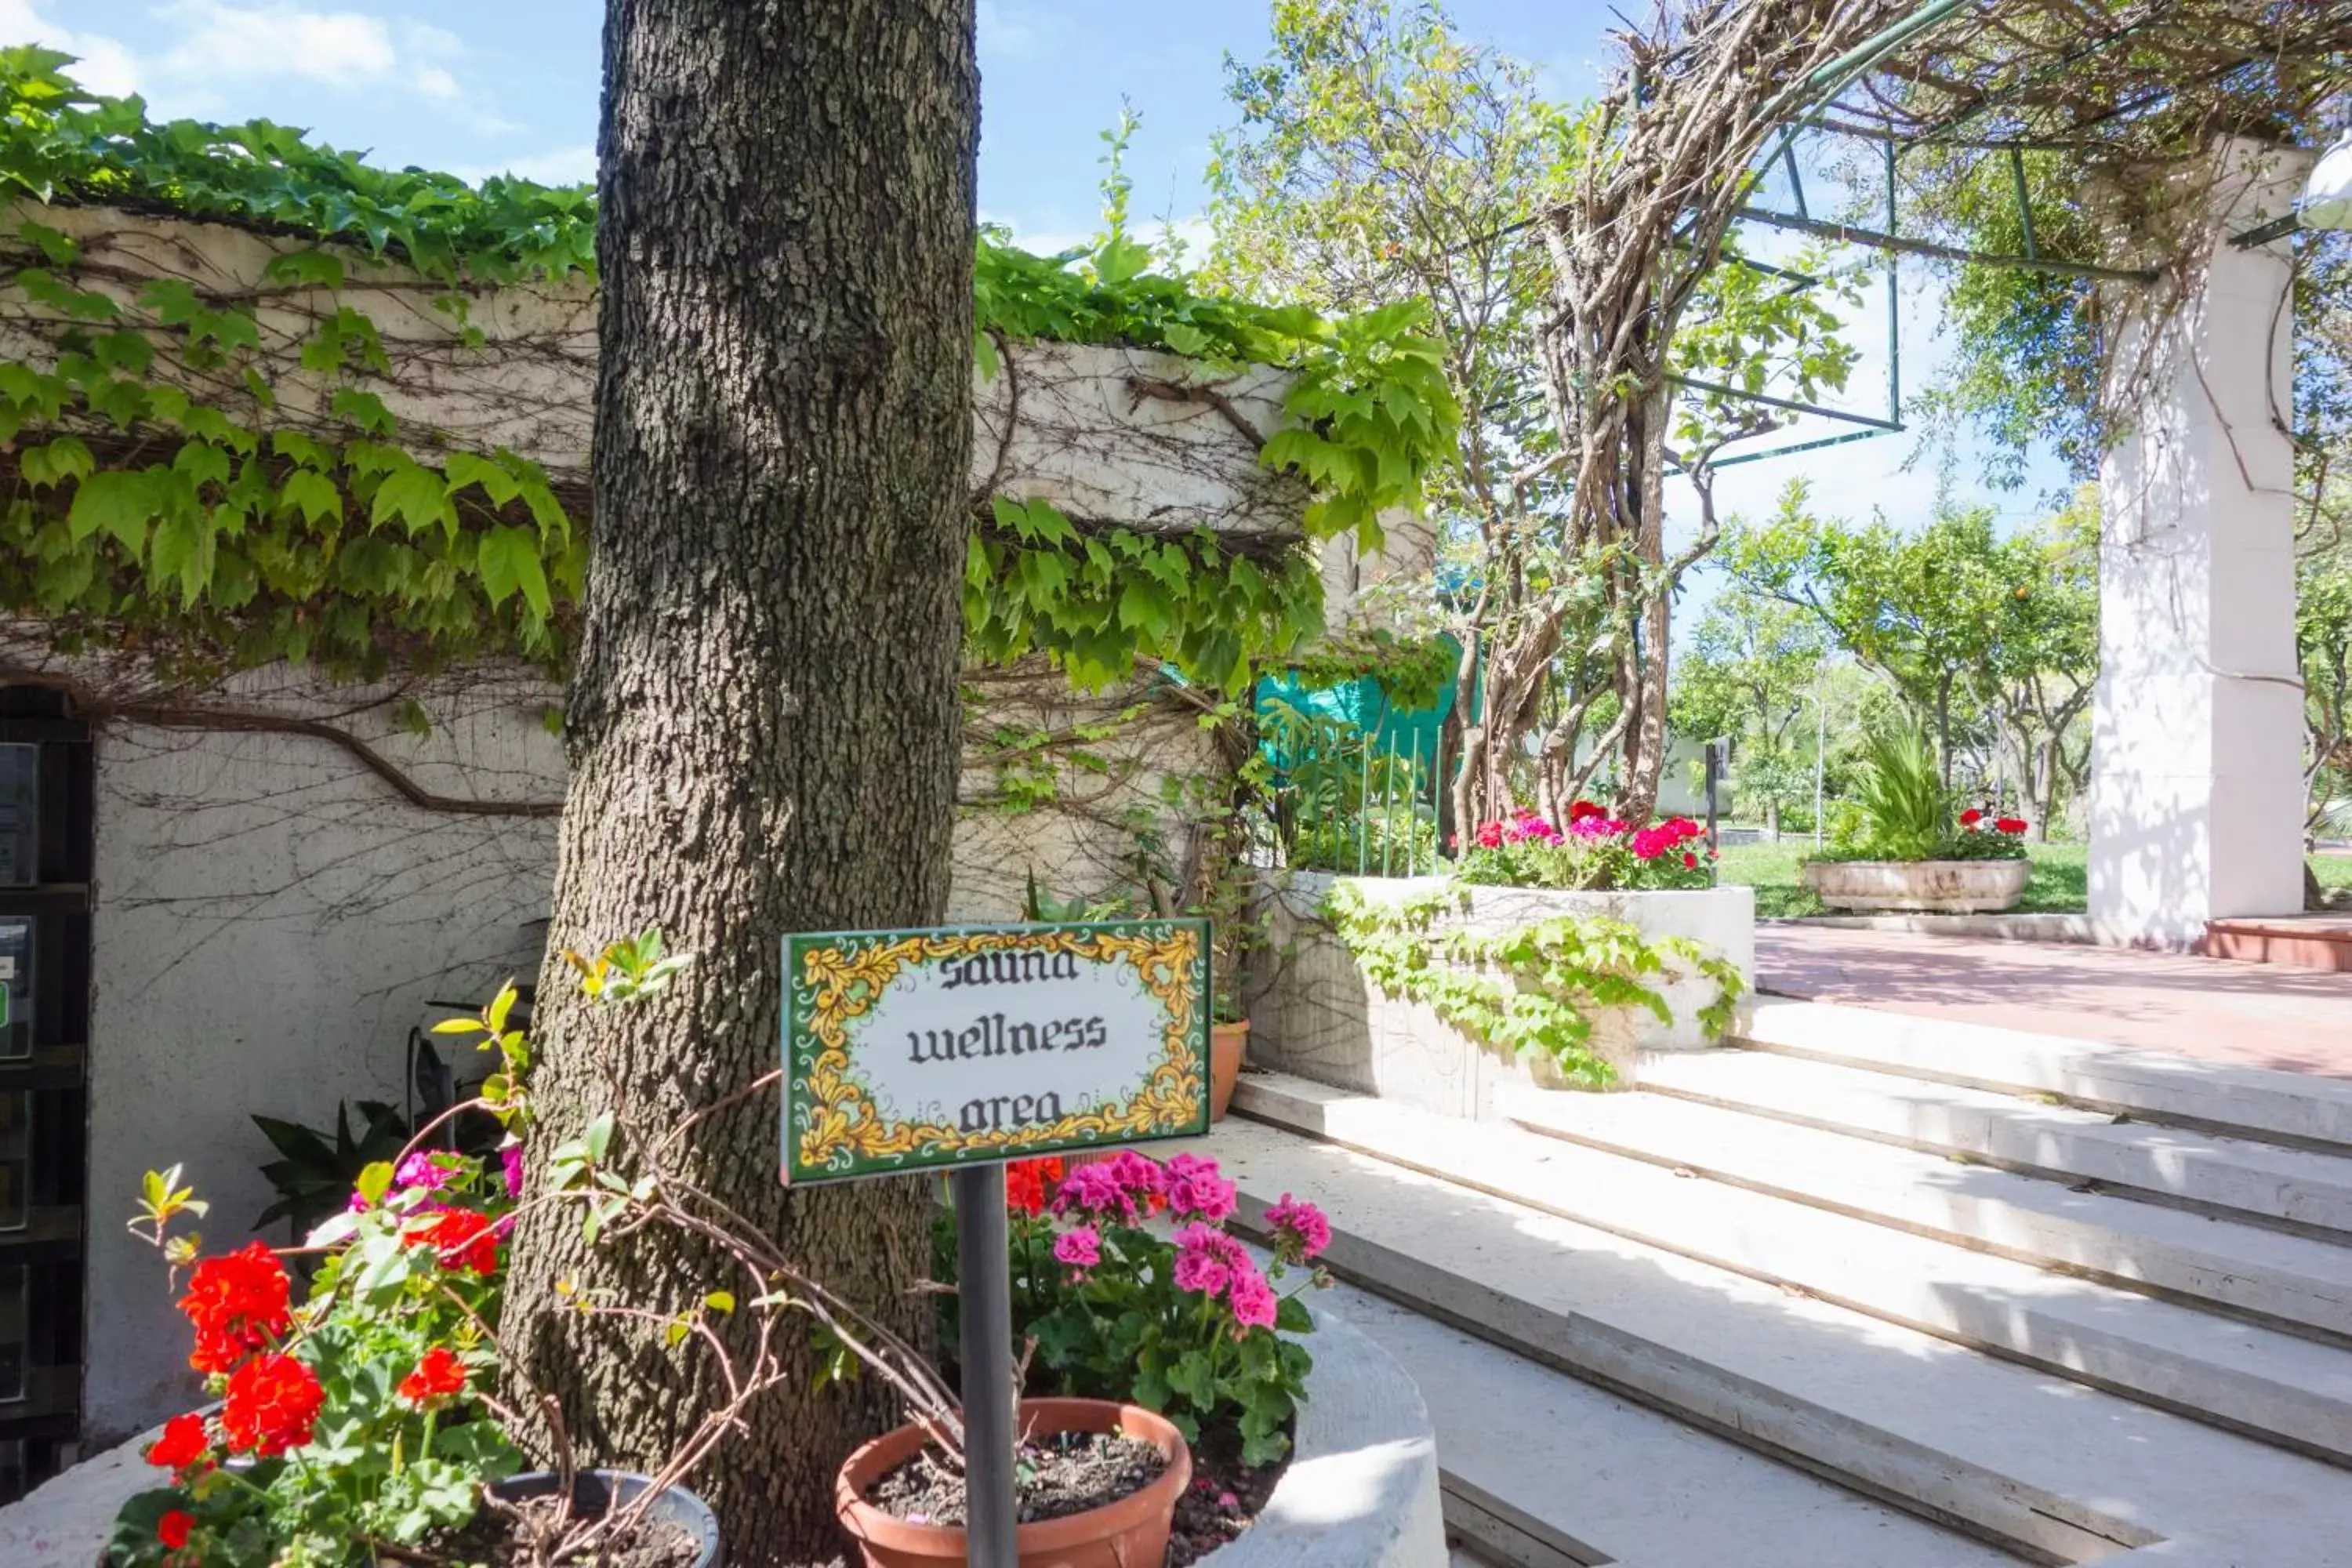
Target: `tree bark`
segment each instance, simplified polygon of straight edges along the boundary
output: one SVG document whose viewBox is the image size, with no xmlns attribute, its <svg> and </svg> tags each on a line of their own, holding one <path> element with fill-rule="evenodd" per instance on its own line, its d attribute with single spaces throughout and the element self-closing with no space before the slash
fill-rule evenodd
<svg viewBox="0 0 2352 1568">
<path fill-rule="evenodd" d="M 1626 731 L 1623 771 L 1619 788 L 1618 815 L 1628 823 L 1646 824 L 1654 814 L 1667 749 L 1667 688 L 1671 646 L 1671 608 L 1674 584 L 1665 576 L 1664 483 L 1666 427 L 1672 412 L 1667 384 L 1662 376 L 1639 405 L 1637 429 L 1626 445 L 1638 468 L 1627 482 L 1628 501 L 1634 517 L 1633 542 L 1641 568 L 1637 631 L 1628 668 L 1631 679 L 1621 699 L 1636 716 Z"/>
<path fill-rule="evenodd" d="M 960 587 L 968 521 L 978 85 L 972 0 L 610 0 L 600 163 L 601 348 L 593 448 L 594 545 L 567 727 L 572 758 L 547 964 L 537 1009 L 535 1181 L 551 1146 L 607 1108 L 630 1123 L 667 1128 L 779 1065 L 780 940 L 787 931 L 936 924 L 945 914 L 959 744 Z M 558 1304 L 556 1280 L 670 1312 L 731 1281 L 712 1253 L 667 1231 L 587 1248 L 574 1211 L 536 1210 L 515 1235 L 506 1324 L 532 1380 L 557 1395 L 584 1459 L 652 1469 L 712 1407 L 721 1386 L 710 1358 Z M 780 1103 L 772 1090 L 700 1124 L 680 1165 L 686 1175 L 780 1240 L 813 1275 L 926 1343 L 927 1189 L 911 1178 L 786 1193 L 780 1186 Z M 814 1342 L 792 1347 L 810 1373 L 768 1399 L 691 1483 L 717 1504 L 730 1563 L 763 1566 L 833 1555 L 833 1472 L 853 1445 L 897 1419 L 877 1378 L 816 1389 Z M 641 1006 L 592 1007 L 556 955 L 656 926 L 696 959 L 667 992 Z"/>
</svg>

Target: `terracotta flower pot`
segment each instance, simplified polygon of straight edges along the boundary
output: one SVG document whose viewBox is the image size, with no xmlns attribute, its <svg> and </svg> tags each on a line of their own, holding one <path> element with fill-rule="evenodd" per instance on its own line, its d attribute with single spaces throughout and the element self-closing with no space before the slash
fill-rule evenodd
<svg viewBox="0 0 2352 1568">
<path fill-rule="evenodd" d="M 1097 1400 L 1051 1398 L 1023 1401 L 1019 1429 L 1034 1434 L 1117 1432 L 1151 1444 L 1169 1458 L 1160 1478 L 1122 1500 L 1082 1513 L 1021 1525 L 1016 1532 L 1017 1559 L 1024 1568 L 1155 1568 L 1165 1558 L 1175 1506 L 1192 1478 L 1189 1450 L 1181 1434 L 1164 1417 L 1138 1406 Z M 908 1522 L 867 1503 L 866 1495 L 881 1478 L 919 1453 L 927 1439 L 919 1427 L 910 1425 L 894 1430 L 854 1451 L 841 1468 L 836 1486 L 836 1512 L 847 1534 L 857 1542 L 866 1568 L 931 1568 L 967 1561 L 966 1535 L 963 1528 Z"/>
<path fill-rule="evenodd" d="M 1245 1019 L 1234 1022 L 1213 1024 L 1211 1035 L 1212 1121 L 1225 1118 L 1244 1058 L 1250 1023 Z"/>
</svg>

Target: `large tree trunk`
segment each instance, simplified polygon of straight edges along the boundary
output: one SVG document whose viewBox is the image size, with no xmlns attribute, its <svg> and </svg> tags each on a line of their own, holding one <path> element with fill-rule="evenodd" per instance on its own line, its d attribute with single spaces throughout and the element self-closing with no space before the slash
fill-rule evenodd
<svg viewBox="0 0 2352 1568">
<path fill-rule="evenodd" d="M 959 743 L 960 587 L 968 514 L 978 91 L 972 0 L 610 0 L 600 162 L 601 349 L 593 459 L 595 542 L 568 721 L 572 764 L 549 948 L 590 948 L 655 924 L 696 959 L 670 992 L 642 1006 L 593 1009 L 551 961 L 540 991 L 535 1176 L 550 1147 L 599 1110 L 625 1102 L 625 1121 L 665 1125 L 750 1083 L 779 1062 L 780 938 L 794 931 L 933 924 L 944 916 Z M 708 1412 L 719 1390 L 710 1359 L 557 1305 L 558 1278 L 667 1312 L 731 1281 L 710 1254 L 667 1232 L 589 1250 L 573 1215 L 546 1208 L 516 1235 L 508 1318 L 533 1378 L 558 1395 L 585 1458 L 650 1468 Z M 925 1339 L 928 1197 L 915 1179 L 783 1193 L 777 1098 L 770 1091 L 698 1127 L 683 1172 L 780 1241 L 814 1274 L 894 1326 Z M 806 1345 L 807 1375 L 770 1399 L 693 1482 L 718 1504 L 730 1563 L 772 1564 L 832 1555 L 834 1469 L 854 1444 L 896 1418 L 878 1379 L 814 1390 L 815 1350 Z"/>
</svg>

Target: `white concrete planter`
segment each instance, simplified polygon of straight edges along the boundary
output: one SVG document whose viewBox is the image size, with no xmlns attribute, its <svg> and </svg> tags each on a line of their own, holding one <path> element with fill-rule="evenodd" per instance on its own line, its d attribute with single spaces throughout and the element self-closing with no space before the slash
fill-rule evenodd
<svg viewBox="0 0 2352 1568">
<path fill-rule="evenodd" d="M 1568 1087 L 1549 1060 L 1529 1061 L 1454 1029 L 1425 1005 L 1384 995 L 1365 978 L 1351 953 L 1317 912 L 1331 888 L 1344 880 L 1370 900 L 1392 903 L 1446 886 L 1444 878 L 1346 878 L 1300 871 L 1266 889 L 1269 941 L 1244 979 L 1253 1064 L 1449 1115 L 1491 1118 L 1495 1089 L 1503 1083 Z M 1453 928 L 1498 934 L 1562 915 L 1606 916 L 1629 922 L 1650 937 L 1680 936 L 1732 963 L 1748 986 L 1754 979 L 1753 890 L 1746 887 L 1664 892 L 1577 892 L 1472 885 L 1466 910 L 1448 921 Z M 1675 1021 L 1664 1026 L 1644 1008 L 1606 1009 L 1595 1017 L 1594 1049 L 1630 1080 L 1643 1051 L 1697 1049 L 1711 1044 L 1696 1016 L 1718 994 L 1716 981 L 1688 971 L 1670 975 L 1661 988 Z"/>
<path fill-rule="evenodd" d="M 1317 1331 L 1308 1342 L 1315 1359 L 1297 1418 L 1293 1461 L 1250 1531 L 1202 1561 L 1224 1568 L 1444 1568 L 1447 1562 L 1434 1433 L 1424 1403 L 1411 1378 L 1389 1354 L 1343 1321 L 1317 1310 Z M 11 1568 L 96 1568 L 116 1515 L 133 1494 L 168 1483 L 168 1478 L 145 1463 L 141 1454 L 161 1433 L 155 1430 L 86 1460 L 0 1510 L 0 1562 Z"/>
<path fill-rule="evenodd" d="M 1417 1386 L 1390 1354 L 1340 1319 L 1315 1309 L 1316 1331 L 1306 1342 L 1314 1358 L 1294 1437 L 1294 1458 L 1250 1531 L 1201 1561 L 1216 1568 L 1444 1568 L 1448 1560 L 1433 1426 Z"/>
<path fill-rule="evenodd" d="M 1906 910 L 1949 914 L 1990 913 L 2009 910 L 2020 898 L 2032 873 L 2030 860 L 2017 859 L 1929 861 L 1809 861 L 1803 868 L 1804 882 L 1832 910 L 1853 911 Z"/>
</svg>

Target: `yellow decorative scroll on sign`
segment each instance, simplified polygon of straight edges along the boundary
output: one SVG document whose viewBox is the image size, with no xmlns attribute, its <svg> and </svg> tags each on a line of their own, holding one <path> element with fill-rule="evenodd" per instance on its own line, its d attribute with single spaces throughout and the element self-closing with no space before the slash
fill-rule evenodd
<svg viewBox="0 0 2352 1568">
<path fill-rule="evenodd" d="M 1207 1131 L 1208 928 L 1204 920 L 1164 919 L 1118 922 L 793 935 L 785 939 L 783 1180 L 797 1184 L 1111 1147 Z"/>
</svg>

